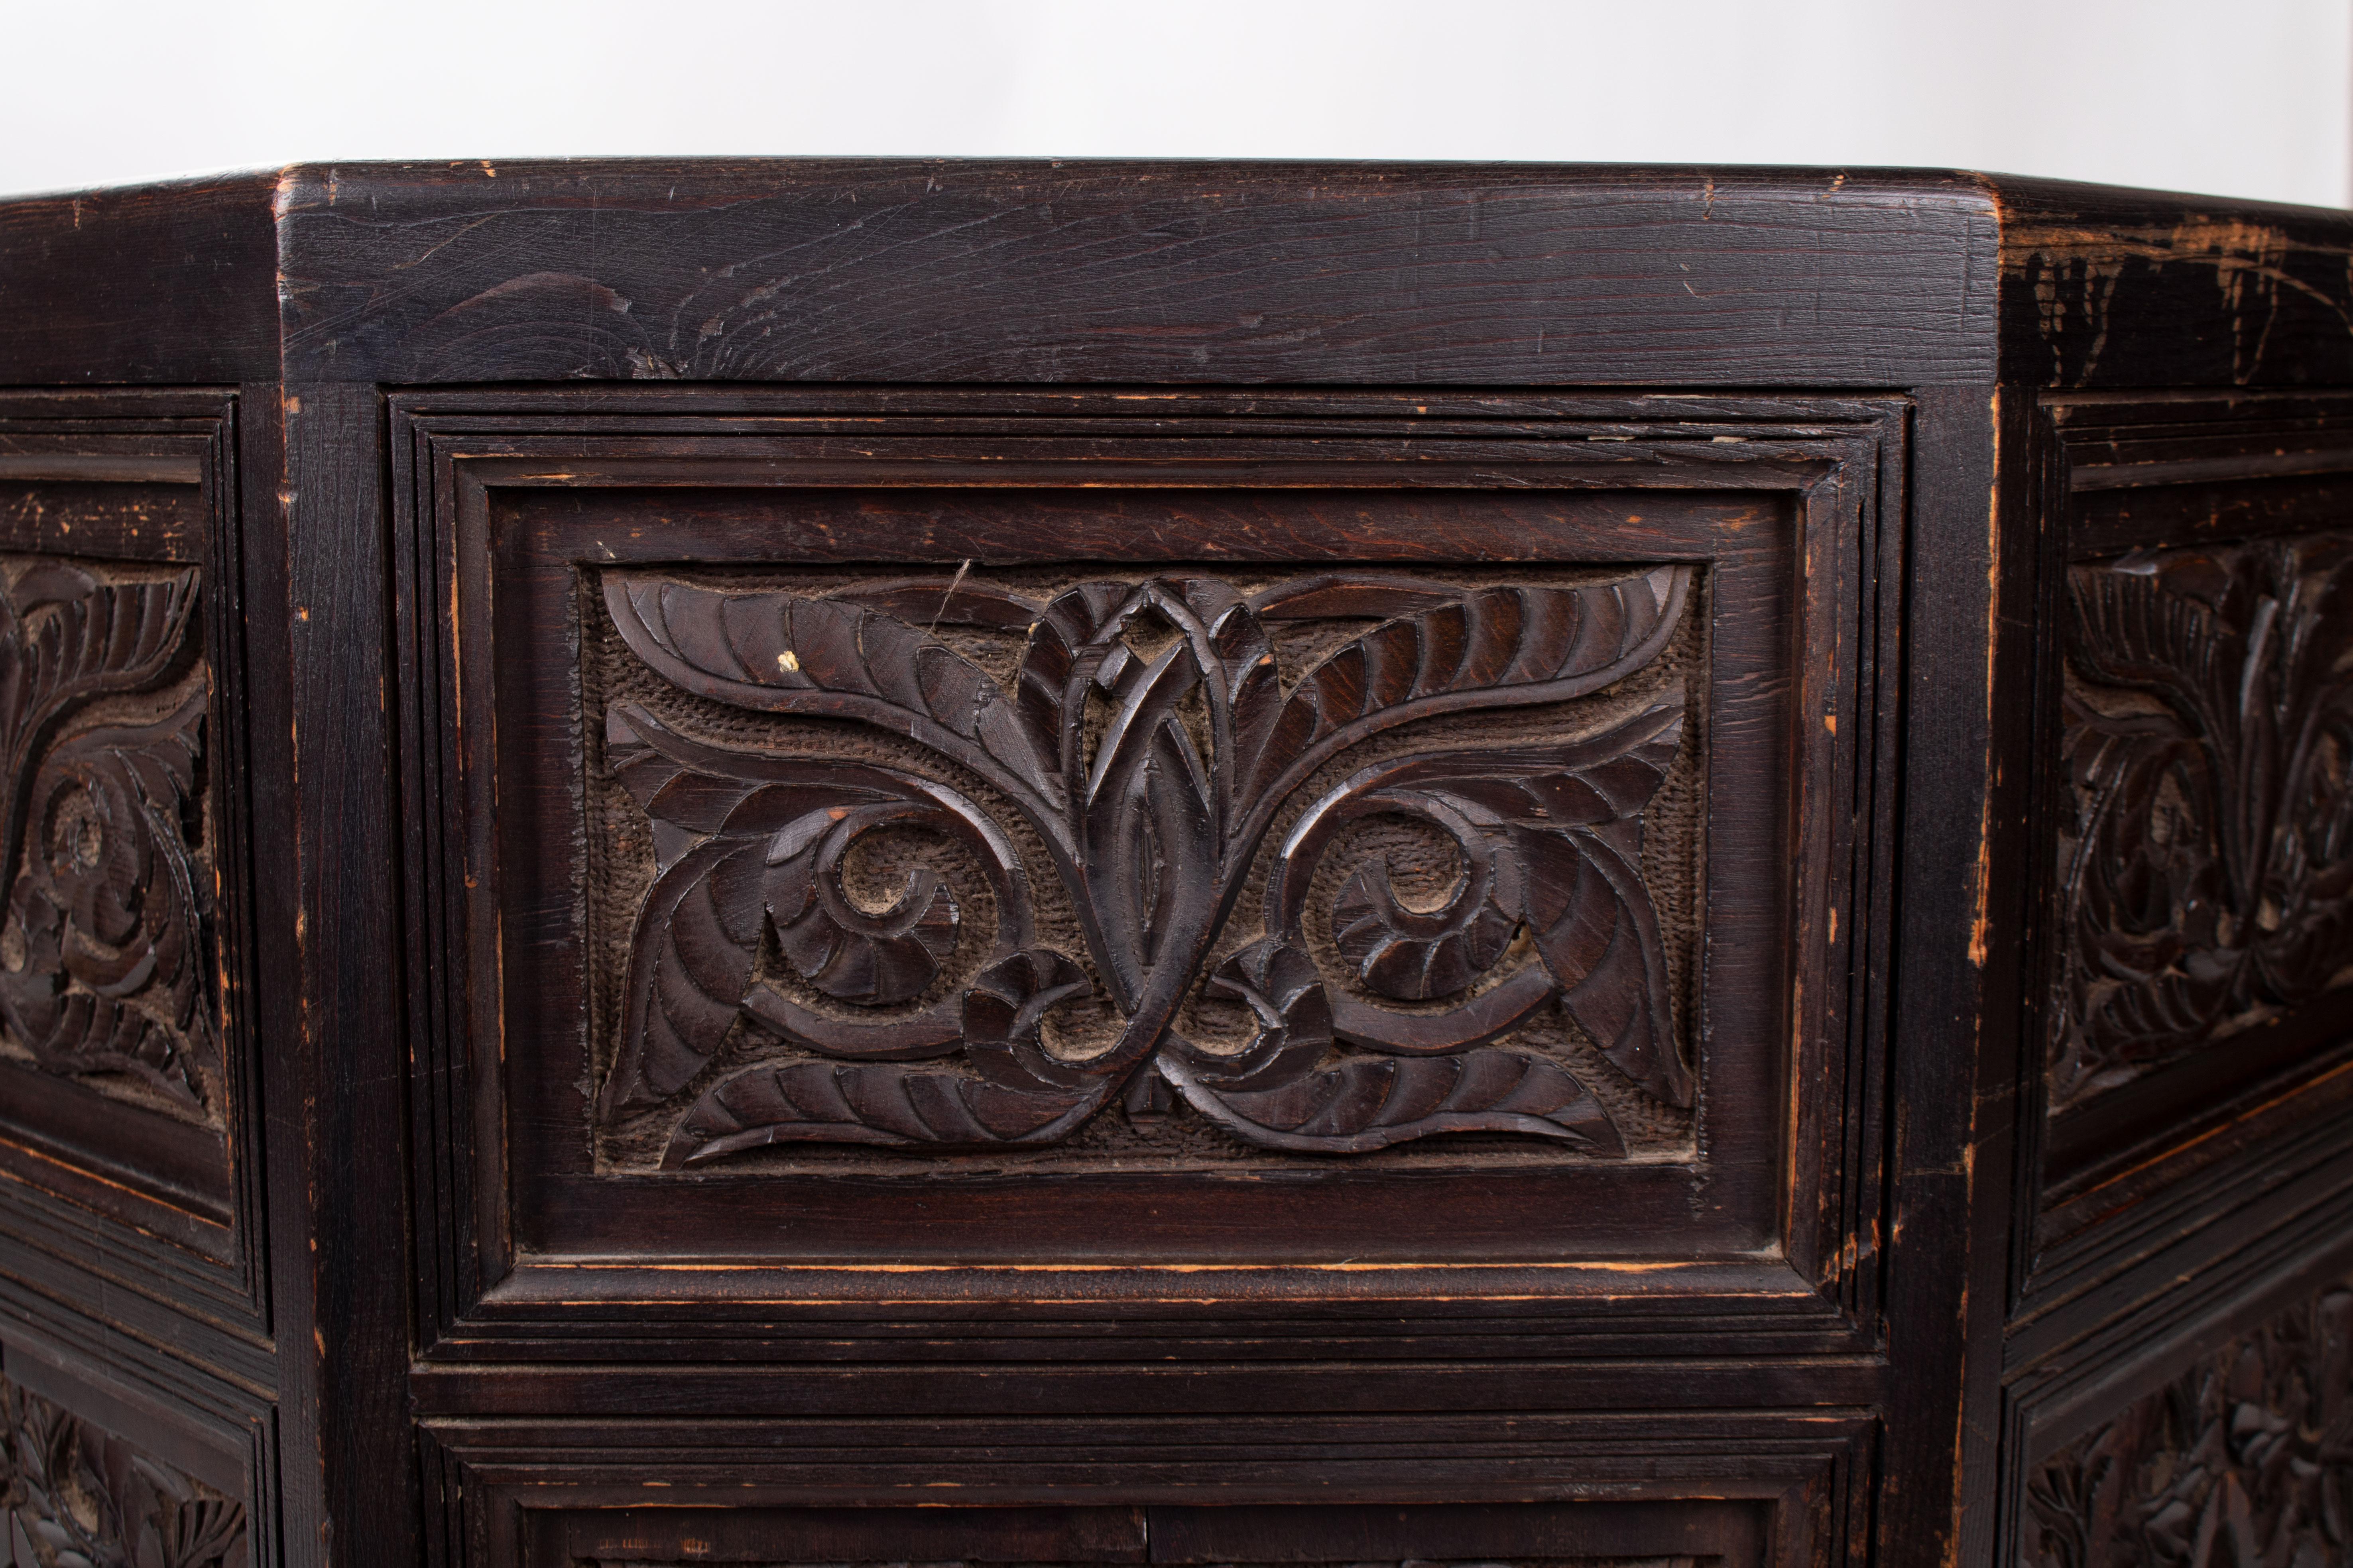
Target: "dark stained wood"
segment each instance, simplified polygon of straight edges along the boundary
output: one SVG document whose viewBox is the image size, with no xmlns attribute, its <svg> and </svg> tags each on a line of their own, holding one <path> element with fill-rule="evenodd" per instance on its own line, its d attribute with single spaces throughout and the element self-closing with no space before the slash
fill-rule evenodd
<svg viewBox="0 0 2353 1568">
<path fill-rule="evenodd" d="M 0 385 L 114 384 L 208 384 L 274 379 L 280 333 L 268 279 L 273 268 L 275 177 L 248 174 L 119 190 L 68 193 L 0 202 Z"/>
<path fill-rule="evenodd" d="M 416 383 L 499 379 L 1099 382 L 1750 385 L 1751 353 L 1770 341 L 1797 384 L 1864 386 L 1990 379 L 1994 300 L 1992 204 L 1974 178 L 1828 172 L 1229 164 L 755 162 L 728 164 L 652 161 L 305 167 L 287 172 L 280 229 L 289 374 Z"/>
<path fill-rule="evenodd" d="M 2340 1551 L 2353 1228 L 2353 218 L 1951 172 L 1368 164 L 649 160 L 326 166 L 0 204 L 0 1561 L 451 1568 L 617 1563 L 2002 1564 L 2174 1560 L 2187 1519 Z"/>
<path fill-rule="evenodd" d="M 2077 388 L 2325 385 L 2353 383 L 2353 286 L 2348 276 L 2348 241 L 2342 214 L 2316 209 L 2001 177 L 1995 181 L 2001 232 L 2001 335 L 2005 374 L 2048 386 Z"/>
</svg>

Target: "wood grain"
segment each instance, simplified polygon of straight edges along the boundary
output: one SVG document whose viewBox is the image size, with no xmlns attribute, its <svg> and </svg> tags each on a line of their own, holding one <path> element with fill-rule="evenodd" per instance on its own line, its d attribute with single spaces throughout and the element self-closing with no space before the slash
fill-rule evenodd
<svg viewBox="0 0 2353 1568">
<path fill-rule="evenodd" d="M 2337 214 L 1961 173 L 1554 166 L 751 159 L 321 165 L 0 205 L 0 647 L 42 668 L 58 625 L 138 583 L 191 583 L 175 668 L 206 686 L 176 730 L 116 690 L 49 724 L 1 679 L 4 802 L 0 1059 L 0 1376 L 243 1506 L 253 1562 L 374 1568 L 605 1562 L 2012 1563 L 2053 1458 L 2177 1454 L 2147 1402 L 2211 1358 L 2353 1267 L 2341 901 L 2338 552 L 2353 477 L 2353 221 Z M 2328 1516 L 2235 1449 L 2191 1511 L 2237 1523 Z M 85 995 L 169 1025 L 168 1046 L 58 1025 L 43 999 Z M 1669 606 L 1662 634 L 1552 647 L 1542 629 Z M 2143 588 L 2200 626 L 2117 636 Z M 2255 1427 L 2295 1405 L 2271 1393 L 2228 1406 Z"/>
</svg>

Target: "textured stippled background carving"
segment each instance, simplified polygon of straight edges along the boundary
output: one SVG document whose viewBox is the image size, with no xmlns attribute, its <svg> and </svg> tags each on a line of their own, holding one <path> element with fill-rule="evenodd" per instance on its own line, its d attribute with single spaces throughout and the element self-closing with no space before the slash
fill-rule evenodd
<svg viewBox="0 0 2353 1568">
<path fill-rule="evenodd" d="M 632 924 L 656 871 L 647 810 L 622 787 L 605 754 L 606 717 L 615 704 L 634 704 L 691 740 L 786 755 L 879 763 L 947 784 L 986 803 L 990 786 L 928 749 L 852 721 L 758 714 L 691 695 L 647 667 L 623 642 L 593 573 L 581 581 L 585 910 L 590 953 L 591 1078 L 578 1087 L 590 1099 L 612 1065 L 624 1008 Z M 1591 735 L 1674 692 L 1685 709 L 1683 740 L 1645 813 L 1641 871 L 1662 928 L 1677 1048 L 1695 1062 L 1693 1023 L 1703 855 L 1707 603 L 1702 581 L 1661 653 L 1642 667 L 1593 695 L 1544 706 L 1451 714 L 1408 724 L 1343 752 L 1293 794 L 1259 849 L 1250 886 L 1263 888 L 1270 858 L 1293 820 L 1324 791 L 1373 761 L 1442 746 L 1495 747 Z M 963 1169 L 1178 1169 L 1298 1164 L 1301 1155 L 1250 1148 L 1227 1136 L 1178 1100 L 1160 1115 L 1136 1118 L 1113 1106 L 1052 1147 L 948 1154 L 797 1144 L 737 1158 L 730 1168 L 937 1170 L 944 1158 Z M 852 896 L 887 904 L 913 866 L 928 867 L 946 883 L 965 916 L 959 942 L 930 986 L 899 1011 L 917 1012 L 965 985 L 987 955 L 993 897 L 978 868 L 930 836 L 885 830 L 860 843 L 845 868 Z M 1389 860 L 1400 896 L 1427 900 L 1454 884 L 1460 856 L 1433 829 L 1402 817 L 1377 816 L 1349 827 L 1318 868 L 1309 902 L 1309 949 L 1328 985 L 1358 984 L 1335 952 L 1328 910 L 1349 871 L 1377 856 Z M 1605 1106 L 1634 1160 L 1687 1160 L 1694 1151 L 1693 1114 L 1631 1084 L 1561 1010 L 1546 1006 L 1501 1043 L 1560 1063 Z M 655 1169 L 683 1110 L 709 1081 L 752 1063 L 796 1059 L 795 1048 L 740 1020 L 703 1076 L 653 1110 L 606 1119 L 594 1131 L 597 1167 L 615 1172 Z M 1044 847 L 1013 811 L 995 812 L 1028 868 L 1039 942 L 1081 958 L 1098 998 L 1057 1016 L 1061 1034 L 1082 1040 L 1118 1025 Z M 1381 1163 L 1550 1163 L 1582 1157 L 1556 1144 L 1504 1134 L 1469 1133 L 1430 1138 L 1359 1158 Z M 903 571 L 685 571 L 663 575 L 716 588 L 828 595 L 905 575 Z M 1269 626 L 1286 683 L 1377 622 L 1337 618 Z M 1415 574 L 1453 587 L 1570 587 L 1625 577 L 1620 567 Z M 1023 647 L 1020 633 L 941 625 L 932 634 L 1009 688 Z M 1077 583 L 1138 576 L 1133 569 L 1064 567 L 1043 571 L 973 573 L 973 579 L 1043 600 Z M 1176 1026 L 1203 1043 L 1240 1038 L 1249 1028 L 1242 1008 L 1206 998 L 1198 979 Z M 772 938 L 759 963 L 760 979 L 817 1011 L 842 1011 L 778 962 Z M 1241 900 L 1203 972 L 1262 933 L 1255 895 Z M 1244 594 L 1311 573 L 1218 571 L 1216 575 Z M 1525 931 L 1475 992 L 1532 962 Z"/>
</svg>

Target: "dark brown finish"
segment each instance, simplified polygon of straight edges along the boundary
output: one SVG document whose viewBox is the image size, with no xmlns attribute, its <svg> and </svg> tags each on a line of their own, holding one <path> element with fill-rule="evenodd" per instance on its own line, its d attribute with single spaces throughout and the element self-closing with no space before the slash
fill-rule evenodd
<svg viewBox="0 0 2353 1568">
<path fill-rule="evenodd" d="M 2031 1560 L 2054 1568 L 2337 1561 L 2353 1550 L 2353 1290 L 2341 1281 L 2195 1363 L 2167 1384 L 2041 1461 L 2029 1484 Z"/>
<path fill-rule="evenodd" d="M 410 885 L 438 897 L 444 956 L 426 948 L 416 973 L 468 977 L 417 1013 L 463 1003 L 476 1037 L 504 1039 L 505 1071 L 453 1060 L 433 1079 L 466 1087 L 435 1163 L 451 1250 L 424 1311 L 441 1326 L 433 1356 L 481 1361 L 540 1343 L 607 1361 L 748 1337 L 797 1360 L 896 1331 L 854 1320 L 915 1309 L 964 1353 L 1034 1358 L 1037 1331 L 996 1332 L 990 1313 L 1061 1314 L 1023 1289 L 1022 1270 L 1049 1264 L 1070 1289 L 1208 1322 L 1187 1340 L 1256 1342 L 1255 1318 L 1385 1309 L 1445 1338 L 1460 1326 L 1419 1312 L 1400 1285 L 1515 1295 L 1564 1338 L 1640 1343 L 1688 1333 L 1681 1310 L 1721 1313 L 1764 1342 L 1843 1352 L 1868 1344 L 1876 1276 L 1856 1266 L 1879 1186 L 1859 1034 L 1824 994 L 1789 995 L 1785 944 L 1844 962 L 1821 900 L 1868 901 L 1855 829 L 1828 809 L 1873 739 L 1879 694 L 1845 584 L 1876 548 L 1894 411 L 1871 403 L 1821 404 L 1810 426 L 1737 418 L 1762 406 L 1695 400 L 1674 426 L 1632 451 L 1577 403 L 1522 398 L 1499 423 L 1473 398 L 1409 466 L 1377 424 L 1409 405 L 1388 395 L 1339 420 L 1290 399 L 1294 436 L 1265 436 L 1219 397 L 1157 398 L 1151 435 L 1113 424 L 1129 398 L 1066 396 L 1025 418 L 1025 461 L 977 460 L 1006 398 L 944 393 L 905 413 L 877 398 L 779 399 L 731 416 L 700 484 L 643 515 L 644 481 L 674 470 L 661 425 L 689 405 L 667 395 L 617 416 L 579 399 L 519 394 L 460 421 L 421 395 L 396 401 L 421 572 L 405 602 L 456 611 L 415 631 L 444 682 L 411 688 L 447 713 L 576 712 L 565 726 L 460 725 L 441 768 L 416 777 L 418 816 L 450 833 Z M 1653 833 L 1684 938 L 1704 898 L 1721 951 L 1707 969 L 1681 960 L 1689 1036 L 1721 1041 L 1704 1096 L 1642 1088 L 1565 1011 L 1506 1022 L 1574 1071 L 1643 1153 L 1616 1165 L 1599 1205 L 1593 1163 L 1538 1139 L 1418 1140 L 1347 1160 L 1239 1140 L 1185 1099 L 1121 1100 L 1050 1148 L 938 1159 L 776 1149 L 712 1160 L 691 1184 L 658 1178 L 692 1104 L 734 1067 L 760 1084 L 777 1058 L 746 1020 L 707 1072 L 690 1051 L 643 1103 L 632 977 L 670 968 L 672 1008 L 724 994 L 701 1026 L 725 1035 L 744 987 L 713 964 L 701 984 L 663 941 L 648 958 L 639 913 L 672 921 L 657 868 L 731 849 L 651 819 L 629 776 L 650 765 L 648 731 L 760 742 L 838 773 L 846 754 L 941 781 L 1008 837 L 1027 831 L 1026 901 L 1077 963 L 1095 954 L 1046 837 L 975 763 L 944 773 L 936 727 L 860 697 L 873 722 L 757 717 L 690 691 L 648 658 L 638 598 L 716 605 L 642 563 L 694 559 L 706 584 L 775 581 L 781 531 L 822 534 L 810 595 L 731 587 L 743 625 L 757 616 L 902 593 L 907 559 L 939 558 L 1022 520 L 1022 542 L 957 586 L 1042 581 L 1055 593 L 1103 578 L 1087 559 L 1146 557 L 1189 535 L 1212 557 L 1192 580 L 1321 596 L 1361 542 L 1385 514 L 1423 530 L 1382 580 L 1425 583 L 1426 611 L 1528 594 L 1556 611 L 1598 606 L 1587 656 L 1561 617 L 1538 627 L 1613 681 L 1594 693 L 1519 683 L 1547 701 L 1514 708 L 1493 691 L 1368 737 L 1396 761 L 1540 741 L 1609 749 L 1614 730 L 1694 695 L 1680 783 L 1684 858 Z M 1691 845 L 1775 842 L 1794 816 L 1822 839 L 1815 878 L 1711 884 Z M 1367 767 L 1362 749 L 1328 749 L 1263 806 L 1298 816 Z M 1313 620 L 1267 622 L 1339 658 L 1368 624 L 1305 597 Z M 1012 686 L 1030 637 L 940 626 Z M 1543 567 L 1580 537 L 1619 560 L 1687 559 L 1702 570 Z M 826 1323 L 827 1350 L 787 1350 L 772 1324 L 713 1299 Z M 1233 892 L 1269 888 L 1286 837 L 1235 816 L 1260 846 Z M 1198 1016 L 1219 968 L 1179 951 L 1170 976 Z M 764 973 L 814 1009 L 852 1012 L 797 978 L 780 944 Z M 1535 938 L 1511 965 L 1542 1006 L 1556 987 Z M 812 646 L 756 652 L 784 679 L 829 669 Z M 1792 1037 L 1803 1051 L 1799 1142 L 1781 1136 Z M 1252 1305 L 1198 1300 L 1204 1271 L 1228 1272 Z M 956 896 L 976 910 L 993 899 L 985 847 Z M 870 651 L 909 623 L 861 607 Z M 1348 972 L 1327 920 L 1316 921 L 1332 987 Z M 744 788 L 688 784 L 719 819 Z M 1642 1300 L 1684 1303 L 1653 1323 L 1614 1312 Z M 1106 1053 L 1122 1033 L 1117 1000 L 1094 1024 Z M 1229 489 L 1281 462 L 1291 487 Z M 998 939 L 992 916 L 965 963 L 976 974 Z M 790 683 L 751 700 L 838 700 Z M 1214 717 L 1202 714 L 1200 752 L 1218 755 Z M 1347 1002 L 1398 1010 L 1361 983 Z M 946 1174 L 910 1206 L 908 1181 Z M 758 1005 L 792 1026 L 784 993 Z M 1635 518 L 1612 490 L 1646 493 Z M 1799 704 L 1831 721 L 1793 726 Z"/>
<path fill-rule="evenodd" d="M 1939 172 L 1387 166 L 652 162 L 327 167 L 0 205 L 0 1352 L 18 1564 L 112 1563 L 2012 1563 L 2343 1555 L 2343 1278 L 2353 1262 L 2353 219 Z"/>
<path fill-rule="evenodd" d="M 34 1394 L 0 1380 L 0 1507 L 8 1514 L 13 1563 L 26 1568 L 240 1568 L 248 1561 L 245 1505 L 142 1451 L 137 1444 Z"/>
<path fill-rule="evenodd" d="M 1205 1119 L 1249 1144 L 1348 1154 L 1454 1131 L 1532 1133 L 1622 1156 L 1623 1137 L 1573 1076 L 1539 1057 L 1489 1046 L 1555 1002 L 1619 1072 L 1671 1104 L 1688 1106 L 1693 1085 L 1671 1023 L 1665 952 L 1640 868 L 1641 816 L 1683 741 L 1680 693 L 1578 741 L 1387 757 L 1309 802 L 1308 780 L 1393 728 L 1444 714 L 1564 702 L 1616 685 L 1658 658 L 1679 627 L 1693 576 L 1670 568 L 1580 587 L 1461 587 L 1377 572 L 1322 574 L 1245 595 L 1216 577 L 1088 582 L 1035 599 L 976 578 L 918 579 L 808 597 L 607 574 L 603 604 L 631 651 L 676 686 L 735 709 L 848 720 L 898 732 L 987 783 L 1039 839 L 1092 962 L 1038 941 L 1031 872 L 987 810 L 942 784 L 859 762 L 702 745 L 633 704 L 608 707 L 605 759 L 655 823 L 659 868 L 631 933 L 622 1030 L 599 1103 L 614 1118 L 689 1089 L 743 1016 L 813 1056 L 730 1069 L 700 1091 L 669 1142 L 668 1167 L 794 1140 L 946 1147 L 1058 1143 L 1124 1089 L 1133 1119 L 1166 1115 L 1170 1085 Z M 1332 995 L 1309 949 L 1309 884 L 1345 826 L 1385 815 L 1430 824 L 1461 857 L 1422 908 L 1401 904 L 1378 854 L 1361 855 L 1318 924 L 1356 984 Z M 961 987 L 937 984 L 959 947 L 960 903 L 935 871 L 915 869 L 888 906 L 869 910 L 844 881 L 852 853 L 886 827 L 945 839 L 977 864 L 996 914 L 994 939 Z M 1029 630 L 1012 692 L 933 634 L 940 626 Z M 1376 625 L 1301 672 L 1285 671 L 1268 627 L 1340 618 Z M 1172 1032 L 1190 996 L 1246 1005 L 1252 1018 L 1238 1039 Z M 1047 1024 L 1107 992 L 1122 1020 L 1107 1037 L 1048 1044 Z M 1259 935 L 1235 945 L 1229 921 L 1253 901 Z M 1497 968 L 1524 924 L 1536 956 Z M 958 1055 L 972 1075 L 900 1065 Z M 1280 817 L 1291 826 L 1261 875 L 1261 847 Z M 1377 1000 L 1451 1003 L 1447 1011 L 1396 1012 Z M 771 939 L 788 968 L 754 977 Z M 1336 1040 L 1358 1049 L 1322 1067 Z"/>
<path fill-rule="evenodd" d="M 2194 1052 L 2248 1051 L 2224 1043 L 2316 1003 L 2353 959 L 2353 796 L 2347 794 L 2353 708 L 2344 678 L 2353 660 L 2353 606 L 2338 603 L 2348 567 L 2347 541 L 2324 534 L 2203 551 L 2135 553 L 2071 569 L 2065 744 L 2078 819 L 2063 836 L 2061 878 L 2067 921 L 2052 1047 L 2051 1108 L 2061 1115 Z"/>
<path fill-rule="evenodd" d="M 1147 1508 L 689 1510 L 557 1513 L 533 1525 L 524 1560 L 554 1568 L 608 1562 L 738 1563 L 895 1561 L 955 1563 L 1230 1564 L 1234 1568 L 1271 1568 L 1277 1563 L 1448 1564 L 1465 1561 L 1519 1568 L 1555 1563 L 1597 1568 L 1722 1568 L 1767 1562 L 1765 1509 L 1726 1500 L 1711 1507 L 1674 1510 L 1625 1503 L 1365 1506 L 1323 1505 Z"/>
<path fill-rule="evenodd" d="M 203 685 L 154 715 L 102 724 L 88 717 L 104 698 L 151 697 L 187 647 L 197 575 L 190 569 L 154 578 L 108 581 L 58 557 L 25 563 L 0 599 L 0 837 L 14 887 L 6 928 L 0 930 L 0 1017 L 39 1068 L 57 1073 L 126 1079 L 186 1111 L 218 1113 L 220 1072 L 199 898 L 203 804 L 195 790 L 207 694 Z"/>
</svg>

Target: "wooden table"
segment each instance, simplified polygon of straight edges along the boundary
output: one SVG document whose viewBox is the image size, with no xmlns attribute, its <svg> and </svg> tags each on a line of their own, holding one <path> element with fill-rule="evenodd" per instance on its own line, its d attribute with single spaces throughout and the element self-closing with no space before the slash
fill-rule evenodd
<svg viewBox="0 0 2353 1568">
<path fill-rule="evenodd" d="M 0 205 L 0 1469 L 22 1568 L 645 1563 L 2143 1563 L 2353 1561 L 2353 220 L 2343 214 L 1936 173 L 1470 166 L 691 161 L 326 166 Z"/>
</svg>

